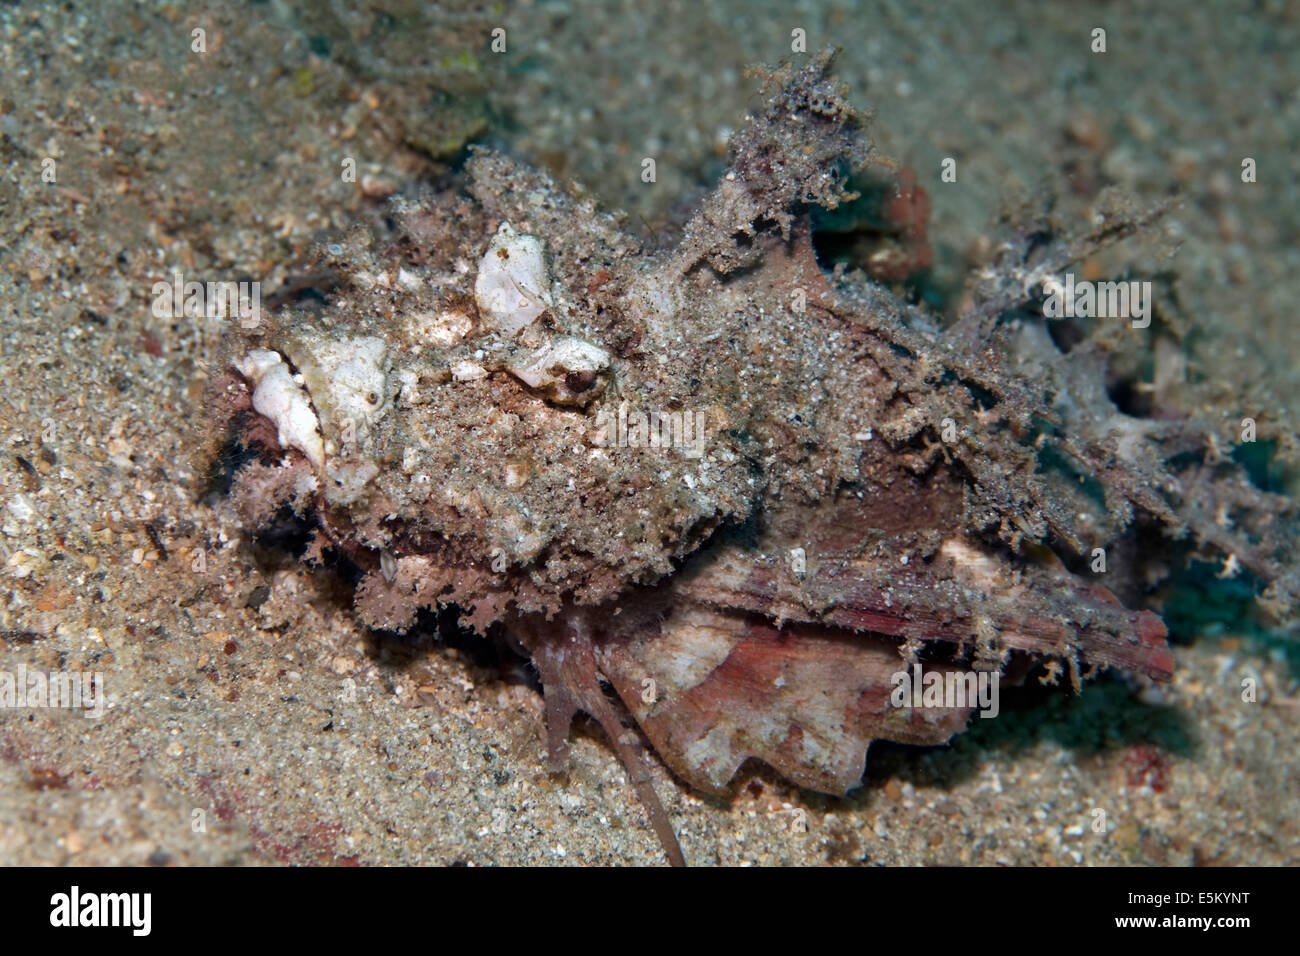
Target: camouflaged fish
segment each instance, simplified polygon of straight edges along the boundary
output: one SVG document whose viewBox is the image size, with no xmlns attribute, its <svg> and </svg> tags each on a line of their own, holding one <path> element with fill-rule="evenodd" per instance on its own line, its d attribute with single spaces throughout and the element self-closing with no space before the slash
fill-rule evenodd
<svg viewBox="0 0 1300 956">
<path fill-rule="evenodd" d="M 562 768 L 571 718 L 583 710 L 600 722 L 630 773 L 670 861 L 684 860 L 624 714 L 630 713 L 657 754 L 688 785 L 721 794 L 750 757 L 811 790 L 841 795 L 860 783 L 873 739 L 937 745 L 962 729 L 976 704 L 900 707 L 892 696 L 900 671 L 1017 676 L 1038 661 L 1078 682 L 1103 667 L 1167 681 L 1174 663 L 1158 616 L 1125 608 L 1076 558 L 1119 540 L 1138 513 L 1232 553 L 1264 580 L 1293 589 L 1268 549 L 1216 526 L 1202 498 L 1189 498 L 1168 462 L 1208 445 L 1192 424 L 1140 420 L 1120 413 L 1104 391 L 1105 356 L 1086 342 L 1063 354 L 1027 305 L 1074 259 L 1143 225 L 1138 218 L 1115 220 L 1080 242 L 1040 235 L 1008 237 L 996 263 L 972 277 L 962 312 L 947 326 L 857 270 L 824 271 L 813 252 L 811 211 L 851 202 L 849 175 L 872 160 L 865 124 L 830 77 L 826 53 L 768 75 L 765 104 L 732 138 L 728 171 L 666 251 L 651 250 L 583 192 L 492 152 L 476 151 L 455 189 L 391 202 L 385 216 L 323 247 L 315 271 L 335 277 L 323 311 L 287 306 L 233 336 L 216 406 L 226 443 L 248 451 L 230 492 L 253 529 L 291 508 L 313 531 L 304 559 L 345 561 L 359 577 L 354 606 L 369 627 L 400 632 L 416 626 L 421 609 L 455 608 L 465 629 L 507 634 L 530 654 L 544 686 L 551 758 Z M 1229 464 L 1220 485 L 1235 488 L 1234 508 L 1269 518 L 1284 506 L 1246 493 Z"/>
</svg>

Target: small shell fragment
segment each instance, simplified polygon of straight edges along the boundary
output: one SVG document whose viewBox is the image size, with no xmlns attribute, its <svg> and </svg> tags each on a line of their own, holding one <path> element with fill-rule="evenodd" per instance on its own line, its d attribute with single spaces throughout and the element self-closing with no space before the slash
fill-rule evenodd
<svg viewBox="0 0 1300 956">
<path fill-rule="evenodd" d="M 254 349 L 235 363 L 235 367 L 253 387 L 253 408 L 277 426 L 279 444 L 285 448 L 296 448 L 304 453 L 317 470 L 324 464 L 324 451 L 318 421 L 304 389 L 293 380 L 286 365 L 277 352 L 266 349 Z"/>
<path fill-rule="evenodd" d="M 535 320 L 550 305 L 549 280 L 540 241 L 535 237 L 517 232 L 507 223 L 503 223 L 490 243 L 481 261 L 475 284 L 475 299 L 486 326 L 512 337 Z"/>
<path fill-rule="evenodd" d="M 470 361 L 460 361 L 451 366 L 451 374 L 456 381 L 465 382 L 476 381 L 487 377 L 488 371 L 482 366 Z"/>
</svg>

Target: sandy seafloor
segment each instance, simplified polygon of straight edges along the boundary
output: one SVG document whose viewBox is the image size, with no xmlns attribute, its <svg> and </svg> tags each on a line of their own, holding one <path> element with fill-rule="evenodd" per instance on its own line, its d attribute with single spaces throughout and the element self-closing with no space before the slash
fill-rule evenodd
<svg viewBox="0 0 1300 956">
<path fill-rule="evenodd" d="M 836 72 L 876 115 L 877 143 L 928 185 L 941 270 L 989 240 L 1003 199 L 1025 195 L 1084 225 L 1101 185 L 1117 185 L 1140 198 L 1183 197 L 1155 240 L 1116 253 L 1139 269 L 1176 272 L 1180 314 L 1196 328 L 1187 357 L 1197 399 L 1219 416 L 1259 415 L 1294 442 L 1300 336 L 1295 330 L 1300 268 L 1300 8 L 1291 3 L 1109 3 L 1088 14 L 1067 3 L 553 2 L 463 11 L 390 1 L 338 16 L 333 4 L 106 2 L 0 6 L 0 669 L 102 670 L 111 705 L 102 720 L 50 709 L 0 710 L 0 863 L 253 864 L 302 863 L 637 864 L 664 860 L 624 772 L 596 729 L 580 727 L 567 777 L 545 773 L 541 697 L 529 684 L 458 651 L 431 645 L 409 653 L 368 636 L 332 582 L 251 547 L 230 510 L 197 500 L 206 384 L 221 325 L 151 316 L 150 286 L 178 269 L 202 279 L 257 277 L 271 290 L 333 229 L 345 228 L 375 196 L 446 172 L 430 154 L 469 135 L 574 178 L 653 228 L 670 221 L 716 177 L 727 131 L 740 122 L 753 87 L 745 65 L 787 56 L 792 28 L 843 47 Z M 844 801 L 799 791 L 759 767 L 745 773 L 729 801 L 694 794 L 655 764 L 655 777 L 689 859 L 700 864 L 1279 864 L 1300 862 L 1300 665 L 1294 637 L 1208 614 L 1178 634 L 1176 678 L 1159 692 L 1107 678 L 1084 689 L 1003 695 L 1004 715 L 936 750 L 873 747 L 863 788 Z M 339 156 L 356 156 L 366 188 L 339 180 Z M 934 182 L 944 156 L 959 158 L 959 183 Z M 639 182 L 641 156 L 658 156 L 658 182 Z M 1107 54 L 1089 53 L 1089 30 L 1107 28 Z M 1257 159 L 1258 183 L 1240 183 L 1241 157 Z M 507 54 L 489 52 L 493 27 L 507 29 Z M 1259 681 L 1259 700 L 1241 701 L 1242 677 Z M 191 51 L 193 29 L 204 29 L 207 53 Z M 56 183 L 42 181 L 44 159 L 55 160 Z"/>
</svg>

